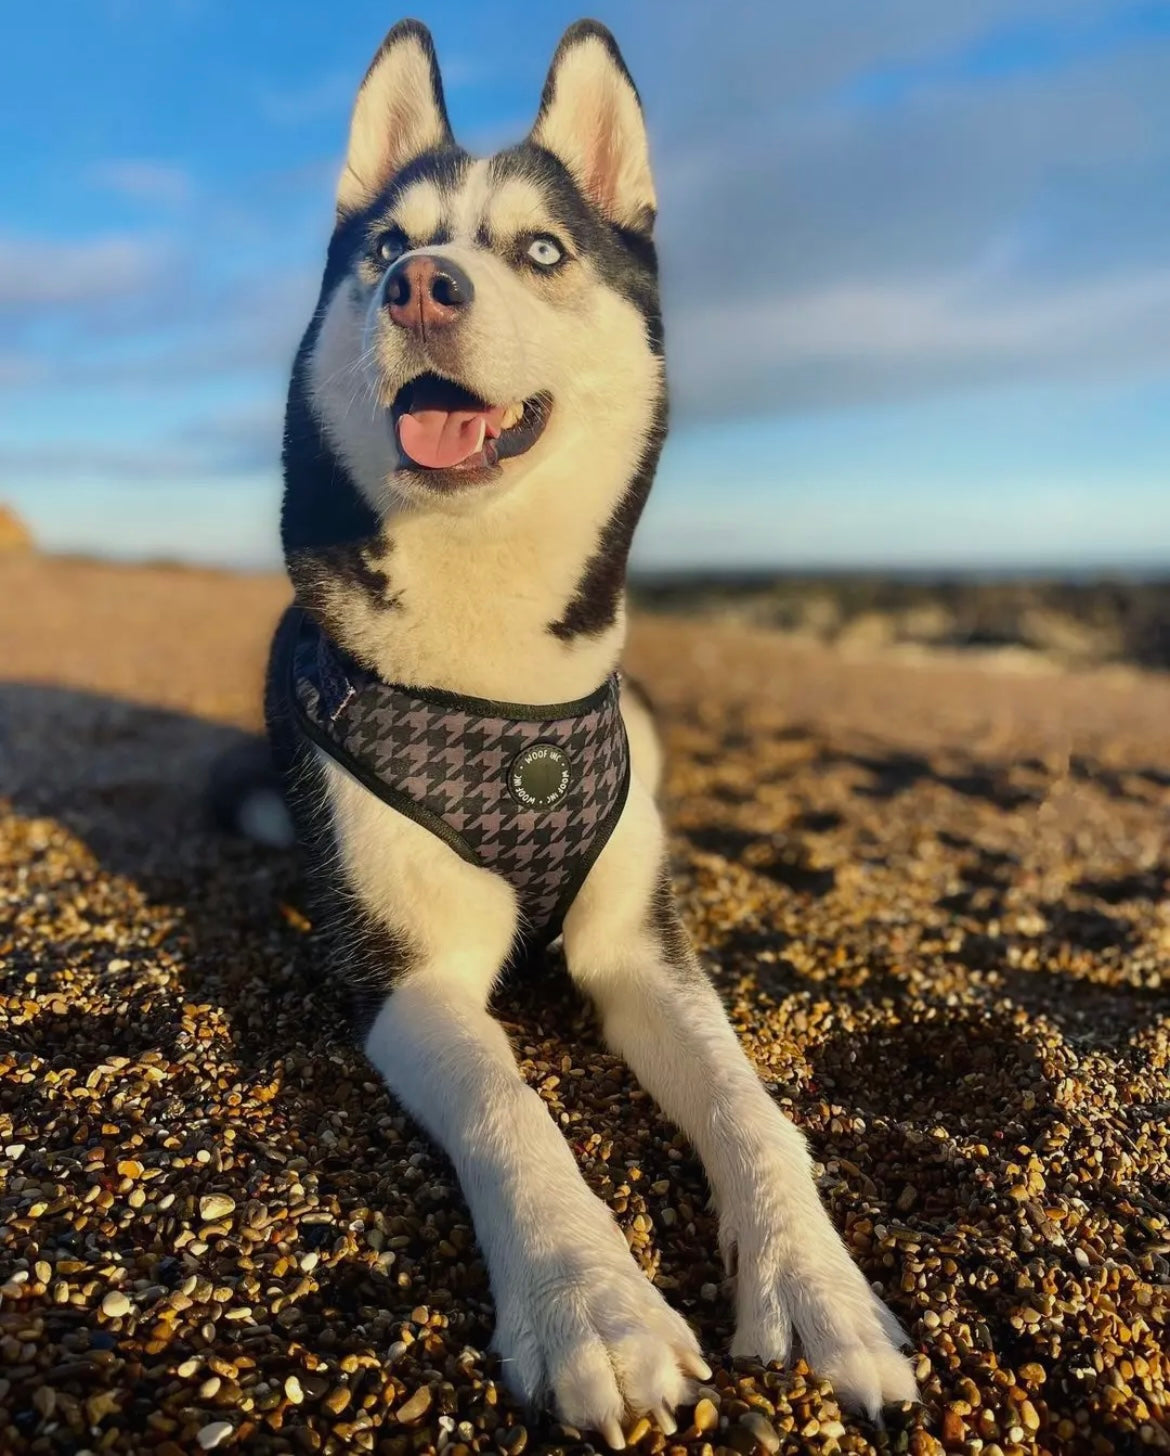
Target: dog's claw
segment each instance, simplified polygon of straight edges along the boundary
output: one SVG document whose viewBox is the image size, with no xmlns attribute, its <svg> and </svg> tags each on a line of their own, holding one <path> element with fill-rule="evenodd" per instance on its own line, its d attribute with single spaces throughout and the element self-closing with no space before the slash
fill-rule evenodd
<svg viewBox="0 0 1170 1456">
<path fill-rule="evenodd" d="M 613 1450 L 624 1450 L 626 1446 L 624 1434 L 618 1421 L 614 1417 L 609 1417 L 600 1424 L 599 1431 L 609 1447 Z"/>
<path fill-rule="evenodd" d="M 700 1353 L 685 1350 L 680 1353 L 680 1363 L 687 1374 L 699 1380 L 708 1381 L 712 1376 L 712 1370 Z"/>
<path fill-rule="evenodd" d="M 677 1424 L 666 1404 L 660 1404 L 652 1410 L 651 1414 L 662 1432 L 666 1435 L 672 1435 L 677 1429 Z"/>
</svg>

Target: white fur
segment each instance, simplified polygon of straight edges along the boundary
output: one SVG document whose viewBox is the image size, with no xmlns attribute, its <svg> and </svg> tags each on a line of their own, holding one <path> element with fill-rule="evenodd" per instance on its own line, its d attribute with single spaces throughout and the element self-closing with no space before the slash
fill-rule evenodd
<svg viewBox="0 0 1170 1456">
<path fill-rule="evenodd" d="M 422 367 L 400 329 L 383 324 L 379 285 L 340 284 L 328 302 L 309 367 L 310 396 L 323 428 L 394 543 L 384 562 L 394 590 L 412 607 L 387 635 L 384 616 L 357 593 L 345 608 L 355 636 L 349 643 L 392 680 L 423 683 L 480 696 L 526 701 L 559 701 L 587 694 L 606 676 L 620 649 L 625 624 L 567 646 L 547 631 L 568 604 L 592 548 L 641 459 L 662 385 L 662 363 L 646 345 L 644 321 L 632 304 L 594 278 L 585 262 L 556 298 L 526 285 L 503 261 L 475 242 L 480 227 L 514 226 L 518 210 L 534 204 L 531 188 L 506 185 L 499 205 L 486 163 L 476 163 L 444 208 L 453 241 L 429 252 L 454 258 L 474 279 L 477 301 L 459 342 L 458 377 L 477 393 L 501 403 L 548 391 L 555 402 L 545 434 L 527 454 L 507 462 L 498 482 L 456 495 L 411 494 L 396 474 L 400 461 L 384 408 L 403 382 Z"/>
<path fill-rule="evenodd" d="M 623 1410 L 653 1411 L 664 1425 L 690 1391 L 689 1377 L 709 1375 L 693 1334 L 642 1275 L 604 1205 L 587 1190 L 569 1151 L 537 1095 L 522 1082 L 502 1029 L 484 1010 L 517 927 L 514 895 L 504 881 L 459 859 L 436 837 L 375 799 L 331 760 L 320 756 L 345 880 L 368 910 L 412 948 L 416 966 L 387 1000 L 367 1037 L 366 1052 L 397 1096 L 446 1150 L 457 1170 L 488 1262 L 497 1308 L 496 1345 L 512 1388 L 531 1401 L 550 1393 L 564 1420 L 602 1430 L 612 1445 L 620 1445 Z M 459 905 L 459 915 L 435 914 L 435 906 Z"/>
<path fill-rule="evenodd" d="M 623 1444 L 621 1424 L 626 1410 L 654 1412 L 667 1430 L 674 1428 L 668 1412 L 688 1397 L 690 1376 L 708 1376 L 693 1333 L 643 1276 L 605 1206 L 585 1187 L 570 1151 L 536 1093 L 521 1080 L 504 1032 L 467 988 L 452 980 L 445 965 L 431 963 L 417 971 L 386 1002 L 366 1041 L 366 1052 L 399 1098 L 446 1150 L 460 1178 L 489 1267 L 498 1315 L 494 1342 L 511 1387 L 532 1402 L 551 1394 L 564 1421 L 600 1430 L 615 1448 Z M 486 980 L 494 968 L 481 966 Z"/>
<path fill-rule="evenodd" d="M 634 784 L 626 814 L 567 917 L 563 944 L 571 973 L 598 1004 L 606 1039 L 627 1061 L 654 1098 L 695 1144 L 710 1178 L 720 1216 L 720 1243 L 729 1264 L 737 1263 L 737 1329 L 732 1353 L 779 1361 L 788 1359 L 794 1326 L 811 1365 L 833 1379 L 842 1400 L 877 1414 L 883 1402 L 916 1398 L 910 1364 L 896 1351 L 903 1335 L 851 1259 L 819 1200 L 803 1138 L 772 1102 L 740 1047 L 711 985 L 696 964 L 670 965 L 646 923 L 646 911 L 662 856 L 662 830 L 646 790 Z"/>
<path fill-rule="evenodd" d="M 434 181 L 424 178 L 415 182 L 405 189 L 396 202 L 393 217 L 395 224 L 400 227 L 409 239 L 414 240 L 420 245 L 430 239 L 439 229 L 443 221 L 444 201 L 442 192 Z"/>
</svg>

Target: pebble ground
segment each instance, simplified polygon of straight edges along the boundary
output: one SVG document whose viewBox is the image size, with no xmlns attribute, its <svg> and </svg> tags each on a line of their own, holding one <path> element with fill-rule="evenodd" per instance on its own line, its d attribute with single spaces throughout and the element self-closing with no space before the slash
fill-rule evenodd
<svg viewBox="0 0 1170 1456">
<path fill-rule="evenodd" d="M 1128 671 L 1012 672 L 1010 661 L 845 655 L 728 623 L 641 619 L 630 660 L 660 702 L 671 747 L 669 806 L 684 910 L 750 1056 L 811 1143 L 832 1217 L 909 1332 L 925 1404 L 888 1411 L 884 1432 L 845 1413 L 814 1373 L 729 1363 L 730 1310 L 700 1166 L 598 1037 L 555 965 L 513 976 L 497 1003 L 522 1063 L 644 1267 L 699 1330 L 716 1374 L 670 1438 L 642 1420 L 628 1435 L 641 1452 L 1121 1453 L 1170 1449 L 1170 827 L 1170 679 Z M 590 1438 L 516 1408 L 488 1354 L 492 1303 L 467 1213 L 447 1163 L 391 1101 L 345 1037 L 340 1001 L 318 976 L 292 860 L 215 838 L 200 821 L 199 792 L 209 762 L 254 722 L 263 642 L 285 594 L 275 579 L 28 559 L 0 564 L 0 1093 L 0 1452 L 247 1452 L 587 1452 Z"/>
</svg>

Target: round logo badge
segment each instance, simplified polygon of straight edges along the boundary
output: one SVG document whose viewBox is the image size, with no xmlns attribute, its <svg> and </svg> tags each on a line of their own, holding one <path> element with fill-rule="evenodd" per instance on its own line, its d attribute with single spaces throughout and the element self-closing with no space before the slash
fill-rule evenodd
<svg viewBox="0 0 1170 1456">
<path fill-rule="evenodd" d="M 548 742 L 537 742 L 523 749 L 513 760 L 508 771 L 508 784 L 513 795 L 525 808 L 546 809 L 559 804 L 567 794 L 571 780 L 571 763 L 569 757 L 558 745 Z"/>
</svg>

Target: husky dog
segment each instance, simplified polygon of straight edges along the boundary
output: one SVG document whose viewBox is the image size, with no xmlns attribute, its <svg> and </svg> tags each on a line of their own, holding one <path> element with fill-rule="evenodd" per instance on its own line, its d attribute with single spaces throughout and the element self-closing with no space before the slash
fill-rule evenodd
<svg viewBox="0 0 1170 1456">
<path fill-rule="evenodd" d="M 360 993 L 364 1049 L 395 1095 L 450 1156 L 471 1209 L 497 1306 L 494 1346 L 515 1392 L 621 1448 L 625 1420 L 649 1412 L 670 1433 L 673 1411 L 710 1372 L 691 1330 L 638 1268 L 607 1209 L 589 1190 L 536 1092 L 526 1085 L 487 1002 L 516 949 L 561 937 L 570 976 L 596 1006 L 606 1039 L 701 1154 L 719 1212 L 721 1251 L 737 1272 L 735 1355 L 785 1361 L 794 1337 L 844 1400 L 870 1413 L 917 1394 L 899 1328 L 854 1265 L 820 1202 L 803 1138 L 768 1097 L 687 942 L 670 890 L 663 830 L 655 800 L 659 756 L 648 711 L 616 674 L 625 635 L 626 554 L 655 472 L 667 416 L 653 227 L 656 205 L 640 100 L 611 34 L 594 22 L 576 23 L 560 41 L 528 139 L 488 159 L 472 159 L 453 139 L 429 32 L 410 20 L 391 29 L 357 93 L 320 297 L 293 367 L 284 444 L 283 548 L 296 599 L 276 633 L 267 694 L 269 733 L 298 835 L 316 871 L 336 965 Z M 264 828 L 256 803 L 243 818 Z"/>
</svg>

